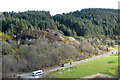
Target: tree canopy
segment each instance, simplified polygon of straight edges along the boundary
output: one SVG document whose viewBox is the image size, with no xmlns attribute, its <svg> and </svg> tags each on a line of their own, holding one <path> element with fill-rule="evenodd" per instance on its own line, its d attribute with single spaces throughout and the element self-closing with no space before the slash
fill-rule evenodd
<svg viewBox="0 0 120 80">
<path fill-rule="evenodd" d="M 17 12 L 19 13 L 13 12 L 3 12 L 2 23 L 2 32 L 4 32 L 11 35 L 16 35 L 23 32 L 27 30 L 43 30 L 47 29 L 60 30 L 67 36 L 71 36 L 75 35 L 80 36 L 91 36 L 106 35 L 104 36 L 113 35 L 120 35 L 120 28 L 118 24 L 119 21 L 118 16 L 118 10 L 116 9 L 97 9 L 94 8 L 90 9 L 84 9 L 80 11 L 76 11 L 62 14 L 58 14 L 53 16 L 51 16 L 49 11 L 35 11 Z"/>
</svg>

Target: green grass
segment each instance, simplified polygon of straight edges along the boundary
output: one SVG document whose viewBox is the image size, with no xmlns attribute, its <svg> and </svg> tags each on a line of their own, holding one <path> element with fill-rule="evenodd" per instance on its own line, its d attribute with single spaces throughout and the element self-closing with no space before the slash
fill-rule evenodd
<svg viewBox="0 0 120 80">
<path fill-rule="evenodd" d="M 111 55 L 113 56 L 109 56 L 93 60 L 79 64 L 74 66 L 58 70 L 54 71 L 50 74 L 52 74 L 52 76 L 60 78 L 78 78 L 87 76 L 99 73 L 106 74 L 111 76 L 115 76 L 117 75 L 118 65 L 118 56 L 116 55 Z"/>
</svg>

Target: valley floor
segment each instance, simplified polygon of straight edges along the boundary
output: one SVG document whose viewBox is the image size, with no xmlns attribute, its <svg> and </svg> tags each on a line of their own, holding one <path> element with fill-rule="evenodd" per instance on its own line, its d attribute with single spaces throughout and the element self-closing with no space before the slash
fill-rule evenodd
<svg viewBox="0 0 120 80">
<path fill-rule="evenodd" d="M 79 78 L 91 75 L 100 73 L 102 74 L 106 74 L 112 76 L 117 77 L 116 74 L 117 76 L 118 64 L 118 55 L 112 54 L 114 55 L 111 55 L 100 58 L 88 61 L 74 66 L 58 70 L 52 72 L 52 76 L 60 78 Z"/>
</svg>

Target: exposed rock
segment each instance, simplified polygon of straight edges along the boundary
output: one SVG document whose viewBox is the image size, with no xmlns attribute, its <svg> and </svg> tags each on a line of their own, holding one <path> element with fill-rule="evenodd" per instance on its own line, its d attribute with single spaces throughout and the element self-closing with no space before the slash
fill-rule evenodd
<svg viewBox="0 0 120 80">
<path fill-rule="evenodd" d="M 80 44 L 79 41 L 78 41 L 73 37 L 68 37 L 68 41 L 69 40 L 72 42 L 77 43 L 75 44 Z"/>
<path fill-rule="evenodd" d="M 75 42 L 76 41 L 75 38 L 71 37 L 68 37 L 68 38 L 70 41 Z"/>
<path fill-rule="evenodd" d="M 31 31 L 29 30 L 24 32 L 18 36 L 18 39 L 22 39 L 30 41 L 29 40 L 31 41 L 36 39 L 41 36 L 43 36 L 47 38 L 50 42 L 57 41 L 59 41 L 59 38 L 56 36 L 49 33 L 45 31 L 37 30 L 35 30 Z"/>
</svg>

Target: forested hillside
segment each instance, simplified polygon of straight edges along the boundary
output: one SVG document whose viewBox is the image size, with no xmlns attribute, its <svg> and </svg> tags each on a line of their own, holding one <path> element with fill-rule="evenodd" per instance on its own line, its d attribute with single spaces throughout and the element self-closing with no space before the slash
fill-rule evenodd
<svg viewBox="0 0 120 80">
<path fill-rule="evenodd" d="M 34 11 L 18 12 L 19 13 L 13 12 L 3 12 L 3 28 L 3 32 L 5 32 L 9 34 L 16 35 L 21 32 L 25 31 L 29 29 L 30 30 L 35 30 L 33 29 L 39 30 L 37 29 L 41 30 L 50 29 L 59 30 L 63 31 L 64 34 L 68 36 L 76 36 L 74 35 L 81 36 L 89 36 L 108 35 L 119 35 L 120 33 L 120 29 L 118 25 L 118 10 L 110 9 L 84 9 L 80 11 L 76 11 L 64 14 L 59 14 L 52 16 L 51 16 L 49 12 L 43 11 Z"/>
<path fill-rule="evenodd" d="M 120 27 L 118 25 L 118 10 L 106 9 L 84 9 L 80 11 L 76 11 L 65 14 L 60 15 L 62 14 L 60 14 L 53 16 L 53 18 L 56 22 L 56 20 L 60 22 L 60 24 L 64 24 L 64 25 L 72 30 L 73 29 L 74 29 L 78 36 L 82 36 L 86 35 L 91 36 L 104 35 L 108 36 L 106 35 L 119 35 L 120 33 L 120 32 L 117 31 L 120 31 Z"/>
</svg>

